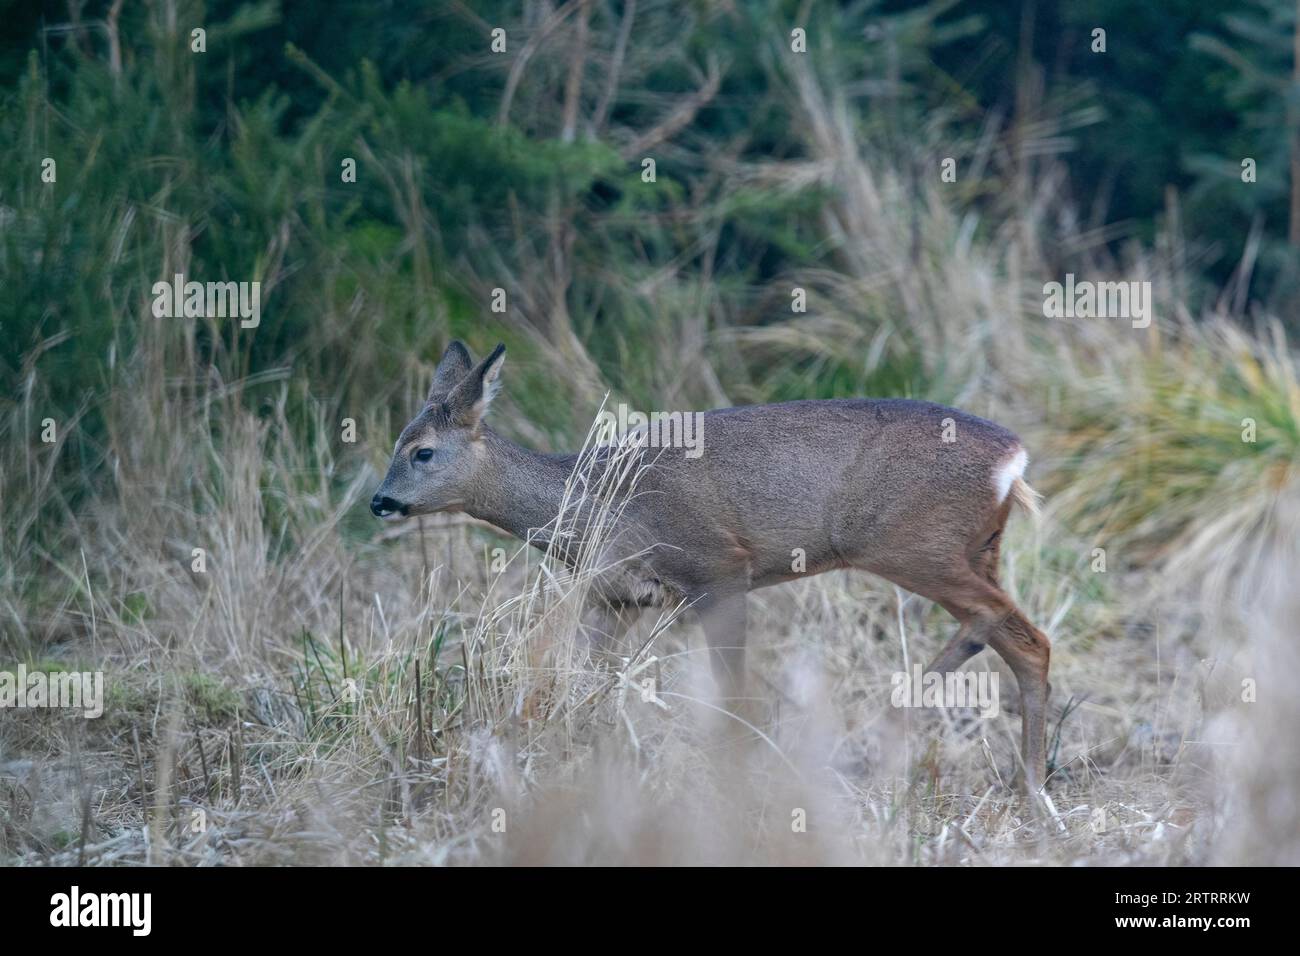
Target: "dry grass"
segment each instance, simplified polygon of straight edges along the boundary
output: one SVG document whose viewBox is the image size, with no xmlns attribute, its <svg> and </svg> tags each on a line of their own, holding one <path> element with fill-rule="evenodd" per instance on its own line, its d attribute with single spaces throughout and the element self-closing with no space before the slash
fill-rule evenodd
<svg viewBox="0 0 1300 956">
<path fill-rule="evenodd" d="M 1014 713 L 986 721 L 891 709 L 890 674 L 936 648 L 953 626 L 940 611 L 861 575 L 833 574 L 753 595 L 754 728 L 747 732 L 711 708 L 701 639 L 687 616 L 642 622 L 628 663 L 588 661 L 576 628 L 585 583 L 486 531 L 444 519 L 408 526 L 362 547 L 347 542 L 341 518 L 364 498 L 371 482 L 364 467 L 336 498 L 302 492 L 283 505 L 291 516 L 273 528 L 273 488 L 333 469 L 240 405 L 211 403 L 222 427 L 134 432 L 138 448 L 121 445 L 123 470 L 156 440 L 173 450 L 169 482 L 138 489 L 139 502 L 164 498 L 168 508 L 106 506 L 83 533 L 89 585 L 61 625 L 79 636 L 53 649 L 62 661 L 105 669 L 110 692 L 106 716 L 97 722 L 45 712 L 7 716 L 3 733 L 4 847 L 14 861 L 130 863 L 830 863 L 995 865 L 1008 862 L 1181 863 L 1210 859 L 1222 778 L 1189 757 L 1203 724 L 1204 634 L 1157 613 L 1137 620 L 1114 609 L 1140 606 L 1141 576 L 1117 583 L 1087 570 L 1087 551 L 1053 526 L 1017 521 L 1008 549 L 1006 584 L 1054 641 L 1054 818 L 1037 816 L 1006 788 L 1020 723 Z M 207 574 L 190 572 L 187 545 L 197 540 L 210 550 Z M 642 701 L 639 681 L 651 674 L 661 703 Z M 489 566 L 496 545 L 513 557 L 503 571 Z M 200 490 L 184 508 L 175 492 L 189 481 Z M 159 422 L 182 420 L 166 407 Z"/>
</svg>

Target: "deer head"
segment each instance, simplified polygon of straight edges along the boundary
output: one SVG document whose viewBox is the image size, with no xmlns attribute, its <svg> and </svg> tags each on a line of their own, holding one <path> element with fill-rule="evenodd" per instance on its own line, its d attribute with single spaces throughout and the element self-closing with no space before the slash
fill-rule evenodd
<svg viewBox="0 0 1300 956">
<path fill-rule="evenodd" d="M 471 496 L 485 459 L 482 418 L 500 385 L 498 376 L 504 360 L 505 346 L 500 344 L 476 366 L 464 345 L 453 340 L 439 363 L 424 408 L 403 430 L 396 443 L 394 455 L 385 478 L 370 503 L 373 515 L 396 521 L 409 516 L 462 509 Z"/>
</svg>

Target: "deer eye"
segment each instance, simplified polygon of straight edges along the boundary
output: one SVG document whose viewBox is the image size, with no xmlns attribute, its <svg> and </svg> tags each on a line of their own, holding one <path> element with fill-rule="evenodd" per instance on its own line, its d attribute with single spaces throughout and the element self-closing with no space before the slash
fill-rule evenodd
<svg viewBox="0 0 1300 956">
<path fill-rule="evenodd" d="M 433 456 L 433 449 L 429 448 L 421 448 L 414 455 L 415 460 L 421 462 L 428 462 Z"/>
</svg>

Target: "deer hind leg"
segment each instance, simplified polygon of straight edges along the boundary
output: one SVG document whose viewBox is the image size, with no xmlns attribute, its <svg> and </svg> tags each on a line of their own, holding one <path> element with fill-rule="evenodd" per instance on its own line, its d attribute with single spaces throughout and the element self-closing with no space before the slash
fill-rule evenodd
<svg viewBox="0 0 1300 956">
<path fill-rule="evenodd" d="M 1046 707 L 1050 686 L 1047 680 L 1050 658 L 1050 642 L 1044 634 L 1032 625 L 1001 590 L 990 586 L 991 593 L 975 611 L 962 611 L 958 618 L 963 621 L 957 633 L 929 666 L 928 671 L 943 674 L 955 671 L 988 644 L 1007 664 L 1016 678 L 1021 703 L 1022 727 L 1020 781 L 1023 789 L 1032 793 L 1042 786 L 1046 777 Z"/>
<path fill-rule="evenodd" d="M 867 567 L 906 589 L 938 603 L 957 619 L 960 626 L 955 634 L 932 661 L 927 671 L 942 673 L 955 671 L 987 646 L 989 630 L 988 616 L 979 613 L 983 605 L 995 602 L 1001 594 L 999 582 L 999 563 L 1002 534 L 1010 513 L 1010 501 L 999 507 L 964 550 L 964 557 L 955 559 L 939 571 L 920 574 L 911 569 Z M 952 542 L 944 541 L 933 544 L 934 553 L 951 552 Z"/>
<path fill-rule="evenodd" d="M 961 623 L 958 631 L 929 666 L 928 671 L 942 674 L 954 671 L 986 646 L 991 646 L 1007 664 L 1016 678 L 1021 700 L 1022 730 L 1020 775 L 1022 787 L 1031 792 L 1042 786 L 1046 773 L 1045 751 L 1046 705 L 1049 688 L 1047 678 L 1050 659 L 1050 644 L 1046 636 L 1029 622 L 1006 593 L 989 580 L 973 558 L 969 568 L 921 581 L 896 581 L 905 587 L 940 604 Z"/>
<path fill-rule="evenodd" d="M 1000 526 L 986 537 L 970 558 L 971 567 L 977 574 L 995 587 L 1000 587 L 999 574 L 999 567 L 1000 549 L 1003 530 Z"/>
<path fill-rule="evenodd" d="M 1007 610 L 1001 615 L 988 637 L 988 643 L 1006 662 L 1016 676 L 1021 699 L 1022 727 L 1022 786 L 1028 792 L 1033 793 L 1042 787 L 1046 779 L 1046 708 L 1049 691 L 1048 676 L 1050 661 L 1050 643 L 1047 637 L 1030 623 L 1013 603 L 1003 595 Z"/>
<path fill-rule="evenodd" d="M 984 629 L 980 628 L 973 618 L 962 623 L 955 634 L 931 661 L 924 672 L 943 674 L 954 672 L 986 647 L 986 638 L 981 638 Z"/>
<path fill-rule="evenodd" d="M 964 606 L 944 606 L 959 620 L 960 625 L 956 633 L 932 661 L 926 672 L 947 673 L 955 671 L 987 646 L 989 631 L 987 616 L 982 619 Z M 970 556 L 969 562 L 972 571 L 995 589 L 999 589 L 999 579 L 998 570 L 1002 529 L 1000 523 L 983 541 Z M 1005 511 L 1001 517 L 1005 521 Z"/>
</svg>

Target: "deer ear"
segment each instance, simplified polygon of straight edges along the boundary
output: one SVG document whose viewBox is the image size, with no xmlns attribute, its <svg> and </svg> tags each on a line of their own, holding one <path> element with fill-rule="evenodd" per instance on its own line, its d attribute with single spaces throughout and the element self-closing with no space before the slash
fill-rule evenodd
<svg viewBox="0 0 1300 956">
<path fill-rule="evenodd" d="M 499 374 L 504 361 L 505 345 L 500 343 L 494 350 L 467 374 L 445 399 L 450 417 L 455 424 L 473 428 L 477 427 L 492 400 L 500 388 Z"/>
<path fill-rule="evenodd" d="M 466 347 L 459 340 L 453 340 L 448 346 L 436 370 L 432 384 L 425 404 L 432 404 L 443 401 L 470 371 L 473 366 L 473 361 Z"/>
</svg>

